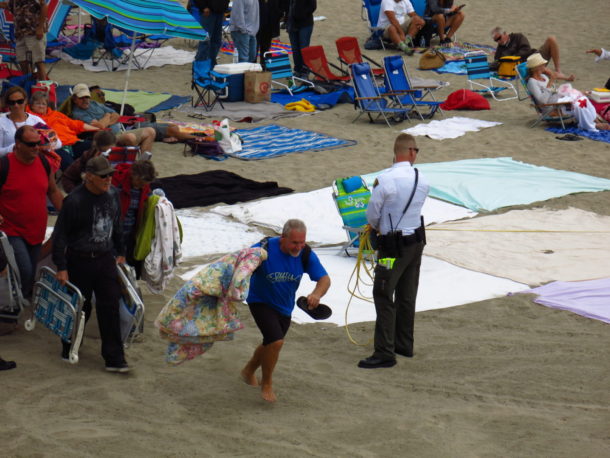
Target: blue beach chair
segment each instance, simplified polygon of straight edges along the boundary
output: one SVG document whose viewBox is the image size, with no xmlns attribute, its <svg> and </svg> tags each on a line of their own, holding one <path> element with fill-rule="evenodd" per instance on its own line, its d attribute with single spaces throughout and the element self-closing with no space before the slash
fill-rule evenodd
<svg viewBox="0 0 610 458">
<path fill-rule="evenodd" d="M 228 97 L 228 88 L 229 84 L 228 79 L 229 75 L 212 71 L 212 61 L 210 59 L 193 62 L 192 71 L 192 82 L 191 87 L 196 91 L 196 97 L 192 98 L 192 107 L 203 106 L 206 112 L 212 110 L 217 102 L 224 108 L 221 99 Z"/>
<path fill-rule="evenodd" d="M 518 98 L 518 93 L 512 84 L 507 81 L 494 77 L 490 69 L 486 55 L 479 52 L 465 53 L 465 61 L 469 86 L 472 91 L 491 95 L 496 101 L 504 101 Z M 514 96 L 501 98 L 496 97 L 498 93 L 509 88 L 514 94 Z"/>
<path fill-rule="evenodd" d="M 271 82 L 287 90 L 291 96 L 295 92 L 300 92 L 310 88 L 314 88 L 315 84 L 305 79 L 294 76 L 291 65 L 289 55 L 286 51 L 278 52 L 270 52 L 265 52 L 263 58 L 264 60 L 265 70 L 271 72 Z M 280 80 L 285 80 L 290 83 L 290 86 L 279 81 Z"/>
<path fill-rule="evenodd" d="M 405 93 L 405 95 L 398 96 L 402 105 L 407 106 L 412 106 L 422 119 L 433 117 L 437 110 L 443 113 L 440 107 L 441 102 L 435 101 L 432 91 L 442 87 L 437 85 L 433 86 L 412 87 L 408 73 L 401 55 L 384 56 L 385 82 L 386 91 L 394 93 Z M 425 108 L 427 111 L 423 115 L 419 108 Z M 423 100 L 429 95 L 432 100 Z"/>
<path fill-rule="evenodd" d="M 347 232 L 348 242 L 343 245 L 342 249 L 349 255 L 348 249 L 353 248 L 358 248 L 360 235 L 363 233 L 367 224 L 366 211 L 371 196 L 371 192 L 363 179 L 359 175 L 347 178 L 341 178 L 334 181 L 332 185 L 332 194 L 338 210 L 343 222 L 343 228 Z"/>
<path fill-rule="evenodd" d="M 3 253 L 7 261 L 7 267 L 6 276 L 0 276 L 0 318 L 4 318 L 13 320 L 17 318 L 23 309 L 28 305 L 22 294 L 20 275 L 12 246 L 11 246 L 5 233 L 0 231 L 0 249 Z"/>
<path fill-rule="evenodd" d="M 412 109 L 406 107 L 401 104 L 399 99 L 395 96 L 405 94 L 385 93 L 381 93 L 375 82 L 374 76 L 368 63 L 362 63 L 358 64 L 353 64 L 349 67 L 355 92 L 354 104 L 359 113 L 357 117 L 351 122 L 355 122 L 362 114 L 367 114 L 371 123 L 382 117 L 390 128 L 390 119 L 399 122 L 409 118 L 409 113 Z"/>
</svg>

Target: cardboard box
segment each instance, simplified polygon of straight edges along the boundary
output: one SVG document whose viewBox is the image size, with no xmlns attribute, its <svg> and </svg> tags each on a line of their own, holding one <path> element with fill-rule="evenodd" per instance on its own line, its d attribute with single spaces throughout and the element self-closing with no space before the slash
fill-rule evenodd
<svg viewBox="0 0 610 458">
<path fill-rule="evenodd" d="M 244 100 L 249 103 L 258 103 L 266 101 L 270 101 L 271 93 L 271 72 L 246 72 L 244 79 Z"/>
</svg>

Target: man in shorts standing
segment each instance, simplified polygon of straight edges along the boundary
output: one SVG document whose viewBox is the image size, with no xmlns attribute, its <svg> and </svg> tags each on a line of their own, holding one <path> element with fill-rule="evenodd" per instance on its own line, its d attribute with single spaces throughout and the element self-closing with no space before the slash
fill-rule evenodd
<svg viewBox="0 0 610 458">
<path fill-rule="evenodd" d="M 307 296 L 308 308 L 313 309 L 320 305 L 320 298 L 327 292 L 330 285 L 330 278 L 316 255 L 306 244 L 306 226 L 300 219 L 290 219 L 284 225 L 281 237 L 268 238 L 266 249 L 269 256 L 254 273 L 251 278 L 247 302 L 255 321 L 263 336 L 263 342 L 256 349 L 253 355 L 241 372 L 241 376 L 248 385 L 261 386 L 262 398 L 269 402 L 276 402 L 276 396 L 272 387 L 272 375 L 291 321 L 291 316 L 295 303 L 295 295 L 304 272 L 308 274 L 311 280 L 317 282 L 313 292 Z M 260 385 L 255 373 L 260 366 L 263 370 Z"/>
<path fill-rule="evenodd" d="M 26 74 L 31 73 L 30 63 L 32 62 L 36 65 L 37 71 L 37 80 L 48 80 L 45 66 L 47 19 L 47 6 L 45 0 L 9 0 L 6 2 L 0 2 L 0 7 L 8 9 L 14 17 L 14 29 L 16 44 L 16 57 L 22 71 Z M 31 53 L 31 61 L 28 57 L 27 52 Z"/>
</svg>

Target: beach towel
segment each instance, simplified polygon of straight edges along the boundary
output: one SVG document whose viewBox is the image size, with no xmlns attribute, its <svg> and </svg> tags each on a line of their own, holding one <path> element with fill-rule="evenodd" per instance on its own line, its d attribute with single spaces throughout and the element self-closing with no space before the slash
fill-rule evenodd
<svg viewBox="0 0 610 458">
<path fill-rule="evenodd" d="M 537 285 L 556 280 L 567 281 L 586 280 L 603 277 L 610 272 L 610 259 L 606 247 L 610 246 L 610 216 L 604 216 L 574 208 L 559 210 L 538 208 L 531 210 L 514 210 L 503 214 L 483 216 L 467 220 L 448 222 L 431 226 L 427 232 L 426 254 L 442 259 L 462 267 L 532 285 Z"/>
<path fill-rule="evenodd" d="M 127 90 L 125 103 L 132 105 L 137 112 L 156 112 L 173 108 L 189 101 L 191 97 L 177 96 L 167 93 L 152 92 L 137 90 Z M 104 90 L 106 100 L 120 104 L 123 102 L 123 90 L 105 89 Z"/>
<path fill-rule="evenodd" d="M 291 44 L 285 43 L 276 38 L 272 40 L 270 51 L 275 52 L 284 52 L 290 54 L 292 54 Z M 223 41 L 221 51 L 223 54 L 232 55 L 234 50 L 234 46 L 232 41 Z"/>
<path fill-rule="evenodd" d="M 271 124 L 251 129 L 241 129 L 236 131 L 243 140 L 242 151 L 235 153 L 229 153 L 229 156 L 244 160 L 259 160 L 282 156 L 291 153 L 309 151 L 319 151 L 356 145 L 357 141 L 336 138 L 320 133 Z"/>
<path fill-rule="evenodd" d="M 524 284 L 468 270 L 428 256 L 423 256 L 419 284 L 416 311 L 419 312 L 456 306 L 497 297 L 501 297 L 511 292 L 524 290 Z M 322 300 L 332 308 L 332 316 L 324 322 L 341 326 L 353 323 L 375 321 L 376 316 L 374 304 L 360 298 L 351 299 L 347 289 L 348 284 L 353 285 L 354 278 L 350 278 L 356 264 L 356 257 L 347 257 L 336 247 L 314 249 L 332 280 L 332 285 Z M 306 276 L 302 279 L 296 297 L 309 295 L 316 285 Z M 291 317 L 295 323 L 312 323 L 316 321 L 296 306 Z M 365 276 L 368 284 L 361 283 L 361 292 L 364 297 L 372 298 L 372 282 Z M 191 279 L 201 267 L 197 267 L 181 276 L 186 280 Z M 346 322 L 346 309 L 350 303 Z"/>
<path fill-rule="evenodd" d="M 588 138 L 592 140 L 610 143 L 610 130 L 600 130 L 595 132 L 577 128 L 578 127 L 569 127 L 565 129 L 556 127 L 549 127 L 545 130 L 558 134 L 573 134 Z"/>
<path fill-rule="evenodd" d="M 420 123 L 413 127 L 403 130 L 402 132 L 417 136 L 426 136 L 432 139 L 441 140 L 455 138 L 459 137 L 468 132 L 475 132 L 485 128 L 501 125 L 503 123 L 487 121 L 464 117 L 454 117 L 441 120 L 434 120 L 427 123 Z"/>
<path fill-rule="evenodd" d="M 305 99 L 317 107 L 324 106 L 327 108 L 334 106 L 338 103 L 352 103 L 354 99 L 354 89 L 350 86 L 344 86 L 326 94 L 319 94 L 312 90 L 303 91 L 291 95 L 286 91 L 275 92 L 271 94 L 271 102 L 283 105 L 304 99 Z"/>
<path fill-rule="evenodd" d="M 151 185 L 152 189 L 161 188 L 176 209 L 188 207 L 205 206 L 223 202 L 229 204 L 246 201 L 293 192 L 292 189 L 278 186 L 277 182 L 259 182 L 244 178 L 234 173 L 222 170 L 214 170 L 192 175 L 179 175 L 157 179 Z"/>
<path fill-rule="evenodd" d="M 212 110 L 207 111 L 202 107 L 192 107 L 190 103 L 184 104 L 177 109 L 177 111 L 183 112 L 197 118 L 209 118 L 222 119 L 227 118 L 233 121 L 240 122 L 259 122 L 265 120 L 302 116 L 312 114 L 287 110 L 280 104 L 269 102 L 262 102 L 253 104 L 245 102 L 223 102 L 224 108 L 217 103 Z"/>
<path fill-rule="evenodd" d="M 578 192 L 596 192 L 610 189 L 610 180 L 583 174 L 537 166 L 517 161 L 507 157 L 494 158 L 470 159 L 457 161 L 425 164 L 417 164 L 418 169 L 423 173 L 430 184 L 430 196 L 460 205 L 475 211 L 486 210 L 491 211 L 505 206 L 524 205 Z"/>
<path fill-rule="evenodd" d="M 540 287 L 520 292 L 521 293 L 539 295 L 533 302 L 549 307 L 570 311 L 585 317 L 599 320 L 610 324 L 610 278 L 603 278 L 594 280 L 577 282 L 568 282 L 556 281 Z"/>
<path fill-rule="evenodd" d="M 307 227 L 307 241 L 313 245 L 338 245 L 346 242 L 347 238 L 342 221 L 333 198 L 331 186 L 304 193 L 295 193 L 242 204 L 226 206 L 217 206 L 209 211 L 229 217 L 251 227 L 258 227 L 273 231 L 279 235 L 285 221 L 292 218 L 298 218 L 304 221 Z M 477 213 L 437 199 L 427 198 L 421 211 L 427 224 L 472 217 Z M 363 177 L 368 182 L 375 180 Z M 207 220 L 207 216 L 199 216 Z"/>
<path fill-rule="evenodd" d="M 145 68 L 154 67 L 161 67 L 167 65 L 183 65 L 192 64 L 195 57 L 195 51 L 189 51 L 176 49 L 171 46 L 164 46 L 155 50 L 153 54 L 146 64 Z M 91 58 L 82 60 L 74 58 L 62 51 L 61 58 L 75 65 L 82 65 L 85 70 L 93 72 L 113 71 L 112 62 L 103 60 L 94 66 Z M 114 71 L 122 71 L 127 70 L 127 57 L 130 51 L 129 49 L 124 50 L 125 57 L 122 61 L 122 63 L 114 68 Z M 135 49 L 136 54 L 148 51 L 143 49 Z M 135 67 L 132 63 L 132 71 Z"/>
<path fill-rule="evenodd" d="M 159 329 L 160 337 L 169 342 L 166 352 L 166 362 L 173 364 L 180 364 L 204 353 L 217 341 L 225 341 L 232 340 L 235 332 L 243 328 L 243 324 L 240 322 L 238 309 L 243 306 L 243 301 L 247 298 L 251 273 L 266 259 L 266 252 L 259 248 L 248 248 L 225 256 L 205 267 L 183 285 L 161 311 L 155 321 L 155 326 Z"/>
</svg>

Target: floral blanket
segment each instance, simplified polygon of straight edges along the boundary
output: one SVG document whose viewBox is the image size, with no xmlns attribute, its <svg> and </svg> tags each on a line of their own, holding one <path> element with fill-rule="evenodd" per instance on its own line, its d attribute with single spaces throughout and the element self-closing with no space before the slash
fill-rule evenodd
<svg viewBox="0 0 610 458">
<path fill-rule="evenodd" d="M 161 337 L 169 342 L 166 354 L 166 362 L 173 364 L 180 364 L 206 352 L 217 341 L 233 340 L 234 332 L 243 328 L 238 312 L 238 306 L 247 298 L 251 273 L 266 259 L 266 251 L 260 248 L 248 248 L 224 256 L 204 268 L 182 286 L 168 303 L 163 308 L 155 321 Z"/>
</svg>

